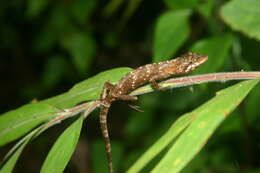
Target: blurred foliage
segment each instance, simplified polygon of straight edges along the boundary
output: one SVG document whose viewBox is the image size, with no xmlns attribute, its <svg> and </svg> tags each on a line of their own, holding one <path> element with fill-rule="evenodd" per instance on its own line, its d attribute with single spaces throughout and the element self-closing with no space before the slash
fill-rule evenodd
<svg viewBox="0 0 260 173">
<path fill-rule="evenodd" d="M 260 64 L 260 35 L 259 0 L 166 0 L 162 1 L 136 0 L 127 1 L 121 0 L 100 1 L 92 0 L 71 0 L 63 1 L 33 0 L 25 1 L 11 0 L 0 3 L 0 41 L 1 57 L 0 61 L 1 79 L 1 113 L 31 102 L 44 99 L 43 104 L 53 103 L 55 107 L 44 105 L 45 109 L 41 110 L 47 112 L 59 109 L 63 109 L 83 101 L 96 98 L 102 87 L 101 82 L 90 77 L 102 71 L 120 66 L 135 67 L 154 61 L 162 61 L 178 55 L 190 50 L 209 55 L 209 59 L 207 63 L 193 73 L 195 74 L 222 71 L 259 70 Z M 171 125 L 179 116 L 194 109 L 215 95 L 216 91 L 233 84 L 233 81 L 224 83 L 210 84 L 194 87 L 193 92 L 185 88 L 155 93 L 141 97 L 138 104 L 145 113 L 131 111 L 123 104 L 113 104 L 109 117 L 113 156 L 116 172 L 125 172 Z M 205 147 L 182 172 L 189 173 L 198 172 L 213 173 L 217 172 L 242 173 L 249 173 L 260 172 L 260 163 L 258 157 L 260 149 L 259 141 L 260 137 L 258 102 L 260 97 L 260 88 L 259 84 L 250 93 L 246 100 L 224 121 Z M 94 113 L 88 119 L 85 125 L 87 130 L 82 130 L 81 140 L 87 140 L 87 158 L 84 163 L 88 167 L 84 169 L 74 160 L 77 156 L 73 155 L 72 160 L 66 168 L 64 172 L 106 172 L 106 160 L 98 123 L 97 117 Z M 27 172 L 38 172 L 43 164 L 50 147 L 68 124 L 64 123 L 58 126 L 50 129 L 38 139 L 26 147 L 13 172 L 20 172 L 21 168 Z M 85 82 L 93 83 L 91 87 L 98 87 L 94 91 L 73 100 L 64 101 L 83 91 Z M 112 79 L 104 74 L 99 75 L 100 79 L 116 81 L 121 75 L 129 70 L 129 68 L 111 72 Z M 27 118 L 26 114 L 33 119 L 37 114 L 25 106 L 20 108 L 25 113 L 19 118 Z M 158 156 L 141 172 L 149 172 L 162 156 Z M 18 134 L 9 134 L 14 139 L 24 134 L 26 130 L 31 129 L 35 124 L 23 128 Z M 2 159 L 11 146 L 1 147 L 0 155 Z M 79 83 L 67 93 L 54 98 L 46 99 L 52 96 L 60 94 L 72 87 L 74 83 Z M 37 124 L 51 117 L 45 117 L 33 123 Z M 2 115 L 8 115 L 12 116 L 12 112 L 8 112 Z M 17 119 L 13 115 L 13 120 L 12 125 Z M 9 125 L 6 123 L 0 130 Z M 79 129 L 74 129 L 77 135 Z M 77 82 L 90 78 L 81 83 Z M 58 104 L 63 100 L 65 104 Z M 24 145 L 17 152 L 21 152 Z M 79 123 L 80 119 L 74 122 Z"/>
</svg>

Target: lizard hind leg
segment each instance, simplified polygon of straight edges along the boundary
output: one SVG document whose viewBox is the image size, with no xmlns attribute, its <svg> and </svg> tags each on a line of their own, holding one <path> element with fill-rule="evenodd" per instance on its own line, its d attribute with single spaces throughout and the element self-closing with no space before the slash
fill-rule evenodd
<svg viewBox="0 0 260 173">
<path fill-rule="evenodd" d="M 103 86 L 103 88 L 101 94 L 101 99 L 107 98 L 106 97 L 109 93 L 110 91 L 114 89 L 115 85 L 111 84 L 113 83 L 105 82 Z"/>
<path fill-rule="evenodd" d="M 129 101 L 133 101 L 131 102 L 136 101 L 139 99 L 135 96 L 127 95 L 115 95 L 115 99 L 116 97 L 118 100 Z"/>
<path fill-rule="evenodd" d="M 117 99 L 125 101 L 133 101 L 131 102 L 136 101 L 139 99 L 135 96 L 127 95 L 118 95 L 114 97 L 118 98 Z M 139 110 L 139 106 L 135 105 L 128 104 L 129 107 L 135 110 L 141 112 L 145 112 L 143 111 L 140 109 Z"/>
<path fill-rule="evenodd" d="M 128 104 L 129 107 L 135 110 L 140 112 L 144 112 L 145 111 L 141 110 L 139 106 L 135 105 Z"/>
<path fill-rule="evenodd" d="M 157 91 L 162 90 L 162 88 L 160 86 L 156 81 L 157 80 L 152 79 L 148 82 L 150 82 L 152 88 Z"/>
</svg>

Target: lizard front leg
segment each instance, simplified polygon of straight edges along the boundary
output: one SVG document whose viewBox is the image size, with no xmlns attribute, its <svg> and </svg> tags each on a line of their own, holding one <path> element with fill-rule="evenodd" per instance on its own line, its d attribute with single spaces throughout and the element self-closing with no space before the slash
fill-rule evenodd
<svg viewBox="0 0 260 173">
<path fill-rule="evenodd" d="M 111 84 L 113 83 L 105 82 L 103 86 L 103 87 L 100 98 L 101 98 L 101 100 L 105 99 L 110 92 L 111 91 L 114 89 L 115 85 Z"/>
<path fill-rule="evenodd" d="M 155 79 L 156 78 L 152 78 L 148 81 L 150 82 L 152 88 L 157 91 L 162 90 L 162 89 L 158 84 Z"/>
</svg>

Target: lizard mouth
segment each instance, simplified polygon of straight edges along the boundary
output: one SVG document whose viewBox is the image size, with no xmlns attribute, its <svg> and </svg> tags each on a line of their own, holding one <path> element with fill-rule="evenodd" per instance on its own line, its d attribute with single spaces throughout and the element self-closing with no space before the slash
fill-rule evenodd
<svg viewBox="0 0 260 173">
<path fill-rule="evenodd" d="M 202 64 L 208 60 L 208 56 L 206 55 L 202 55 L 200 59 L 200 61 L 201 63 L 199 64 Z"/>
<path fill-rule="evenodd" d="M 198 57 L 197 61 L 189 63 L 191 64 L 189 65 L 188 65 L 185 71 L 186 73 L 191 71 L 195 69 L 200 66 L 200 65 L 204 63 L 208 60 L 208 56 L 206 55 L 199 55 L 199 59 Z"/>
</svg>

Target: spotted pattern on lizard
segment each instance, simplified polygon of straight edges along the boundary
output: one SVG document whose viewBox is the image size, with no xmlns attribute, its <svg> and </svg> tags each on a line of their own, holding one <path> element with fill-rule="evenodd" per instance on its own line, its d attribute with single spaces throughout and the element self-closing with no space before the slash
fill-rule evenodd
<svg viewBox="0 0 260 173">
<path fill-rule="evenodd" d="M 141 66 L 130 72 L 125 75 L 118 83 L 114 85 L 108 82 L 105 82 L 101 95 L 100 102 L 101 100 L 100 123 L 103 137 L 105 142 L 105 146 L 108 162 L 109 173 L 113 173 L 112 159 L 111 148 L 108 129 L 107 126 L 107 117 L 109 109 L 112 103 L 117 100 L 132 101 L 136 101 L 138 97 L 127 95 L 132 91 L 137 88 L 147 83 L 151 83 L 152 88 L 156 90 L 160 90 L 160 86 L 157 83 L 157 81 L 165 79 L 175 75 L 185 74 L 193 70 L 202 64 L 207 60 L 208 56 L 189 52 L 177 58 L 170 60 L 162 62 L 154 63 Z"/>
</svg>

